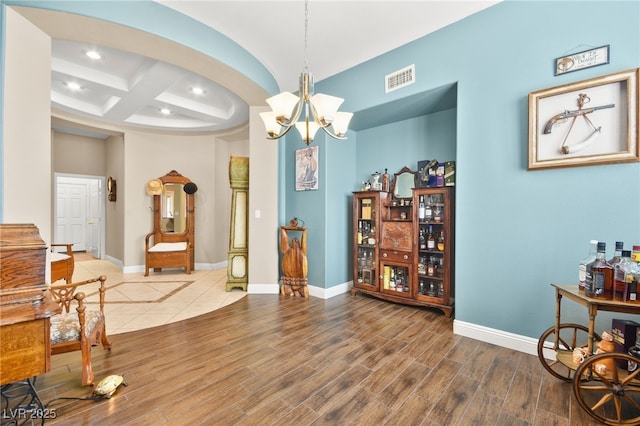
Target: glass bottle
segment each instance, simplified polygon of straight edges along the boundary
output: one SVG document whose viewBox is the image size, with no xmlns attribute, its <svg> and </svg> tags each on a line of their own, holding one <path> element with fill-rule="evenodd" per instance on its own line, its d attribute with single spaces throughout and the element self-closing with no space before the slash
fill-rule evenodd
<svg viewBox="0 0 640 426">
<path fill-rule="evenodd" d="M 442 220 L 442 206 L 439 204 L 435 204 L 433 208 L 433 221 L 437 222 L 441 222 Z"/>
<path fill-rule="evenodd" d="M 632 262 L 639 263 L 640 265 L 640 245 L 634 245 L 633 247 L 631 259 Z"/>
<path fill-rule="evenodd" d="M 440 251 L 444 251 L 445 246 L 444 231 L 441 231 L 439 236 L 436 242 L 437 248 Z"/>
<path fill-rule="evenodd" d="M 429 222 L 430 221 L 432 220 L 432 211 L 431 196 L 427 196 L 427 199 L 425 207 L 425 221 Z"/>
<path fill-rule="evenodd" d="M 629 292 L 629 287 L 634 278 L 637 268 L 635 263 L 631 262 L 630 257 L 632 252 L 628 250 L 621 250 L 621 260 L 613 267 L 614 271 L 614 284 L 613 288 L 614 294 L 614 300 L 621 301 L 630 301 Z"/>
<path fill-rule="evenodd" d="M 424 229 L 421 228 L 420 230 L 419 237 L 419 250 L 426 250 L 427 248 L 427 243 L 426 238 L 424 234 Z"/>
<path fill-rule="evenodd" d="M 613 266 L 611 267 L 615 267 L 615 264 L 619 262 L 621 259 L 621 253 L 623 249 L 623 242 L 617 241 L 615 244 L 615 248 L 613 257 L 607 261 L 607 262 Z"/>
<path fill-rule="evenodd" d="M 596 257 L 597 247 L 598 240 L 590 240 L 590 249 L 588 255 L 580 261 L 579 266 L 579 290 L 584 293 L 585 285 L 586 269 L 588 264 L 594 261 Z"/>
<path fill-rule="evenodd" d="M 427 236 L 427 250 L 434 250 L 435 248 L 436 242 L 432 227 L 432 225 L 429 225 L 429 230 Z"/>
<path fill-rule="evenodd" d="M 389 192 L 390 186 L 390 176 L 389 176 L 387 168 L 386 167 L 384 173 L 382 176 L 382 191 L 387 192 Z"/>
<path fill-rule="evenodd" d="M 424 222 L 425 218 L 425 211 L 424 196 L 421 195 L 419 199 L 418 214 L 418 218 L 419 222 Z"/>
<path fill-rule="evenodd" d="M 613 269 L 605 259 L 606 243 L 602 242 L 598 242 L 597 247 L 596 259 L 587 265 L 587 268 L 585 282 L 585 296 L 603 299 L 612 299 L 613 275 Z"/>
<path fill-rule="evenodd" d="M 358 225 L 357 240 L 357 244 L 360 245 L 362 244 L 363 237 L 362 228 L 362 221 L 358 221 Z"/>
</svg>

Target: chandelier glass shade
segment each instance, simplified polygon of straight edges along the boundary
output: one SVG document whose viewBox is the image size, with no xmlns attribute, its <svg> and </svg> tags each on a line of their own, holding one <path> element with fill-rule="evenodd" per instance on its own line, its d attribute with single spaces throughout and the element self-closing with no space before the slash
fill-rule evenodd
<svg viewBox="0 0 640 426">
<path fill-rule="evenodd" d="M 308 8 L 307 1 L 305 1 L 305 68 L 300 77 L 299 88 L 299 95 L 297 96 L 290 92 L 283 92 L 266 100 L 272 111 L 260 113 L 269 139 L 278 139 L 288 133 L 291 128 L 296 127 L 304 142 L 309 145 L 312 141 L 317 131 L 321 129 L 330 136 L 336 139 L 344 139 L 353 113 L 337 111 L 345 99 L 320 93 L 314 95 L 313 84 L 313 76 L 308 70 L 306 53 L 307 47 Z"/>
</svg>

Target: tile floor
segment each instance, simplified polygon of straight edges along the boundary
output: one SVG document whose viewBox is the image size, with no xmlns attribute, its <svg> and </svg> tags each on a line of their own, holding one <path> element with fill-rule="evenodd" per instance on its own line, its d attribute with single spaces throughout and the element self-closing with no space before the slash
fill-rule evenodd
<svg viewBox="0 0 640 426">
<path fill-rule="evenodd" d="M 179 270 L 167 270 L 160 272 L 150 272 L 148 278 L 141 273 L 123 274 L 118 266 L 103 260 L 83 260 L 86 256 L 80 255 L 76 257 L 73 283 L 103 275 L 107 277 L 106 283 L 107 287 L 105 309 L 107 333 L 112 335 L 162 325 L 207 313 L 234 302 L 245 296 L 246 292 L 239 289 L 226 290 L 226 269 L 216 270 L 195 270 L 189 275 Z M 92 285 L 85 288 L 88 303 L 94 304 L 98 302 L 97 285 Z"/>
</svg>

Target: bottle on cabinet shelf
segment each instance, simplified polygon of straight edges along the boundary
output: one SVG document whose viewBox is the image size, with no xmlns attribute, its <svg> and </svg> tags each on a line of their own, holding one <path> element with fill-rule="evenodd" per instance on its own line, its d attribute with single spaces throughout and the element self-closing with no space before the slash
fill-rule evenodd
<svg viewBox="0 0 640 426">
<path fill-rule="evenodd" d="M 585 280 L 585 295 L 589 297 L 604 299 L 612 299 L 613 275 L 613 270 L 611 266 L 605 259 L 606 243 L 602 242 L 598 242 L 597 247 L 596 259 L 587 265 Z"/>
<path fill-rule="evenodd" d="M 437 250 L 440 251 L 444 251 L 445 247 L 444 231 L 441 231 L 439 237 L 438 237 L 436 242 Z"/>
<path fill-rule="evenodd" d="M 362 221 L 358 221 L 358 225 L 357 240 L 357 244 L 360 245 L 362 244 L 363 238 L 363 234 Z"/>
<path fill-rule="evenodd" d="M 424 222 L 425 220 L 425 211 L 424 196 L 421 195 L 419 200 L 418 213 L 418 218 L 419 222 Z"/>
<path fill-rule="evenodd" d="M 426 199 L 427 200 L 425 206 L 425 221 L 428 222 L 432 220 L 432 216 L 433 212 L 432 205 L 431 196 L 428 195 Z"/>
<path fill-rule="evenodd" d="M 420 229 L 419 234 L 419 250 L 426 250 L 427 248 L 427 240 L 424 234 L 424 230 L 422 229 Z"/>
<path fill-rule="evenodd" d="M 584 292 L 585 288 L 586 269 L 588 264 L 594 261 L 596 257 L 597 248 L 598 240 L 590 240 L 590 247 L 588 255 L 580 261 L 579 266 L 579 291 Z"/>
<path fill-rule="evenodd" d="M 434 236 L 432 225 L 429 225 L 429 228 L 427 236 L 427 242 L 426 247 L 427 245 L 427 250 L 434 250 L 436 245 L 436 240 Z"/>
</svg>

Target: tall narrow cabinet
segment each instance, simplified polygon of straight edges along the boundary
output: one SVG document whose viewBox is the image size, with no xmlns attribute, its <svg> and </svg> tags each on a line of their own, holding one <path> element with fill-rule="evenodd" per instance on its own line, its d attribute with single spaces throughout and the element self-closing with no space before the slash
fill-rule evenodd
<svg viewBox="0 0 640 426">
<path fill-rule="evenodd" d="M 354 286 L 351 294 L 363 293 L 393 302 L 421 306 L 427 306 L 439 309 L 448 317 L 452 315 L 454 304 L 454 231 L 454 189 L 450 187 L 413 189 L 411 198 L 395 199 L 390 193 L 373 191 L 354 192 Z"/>
</svg>

